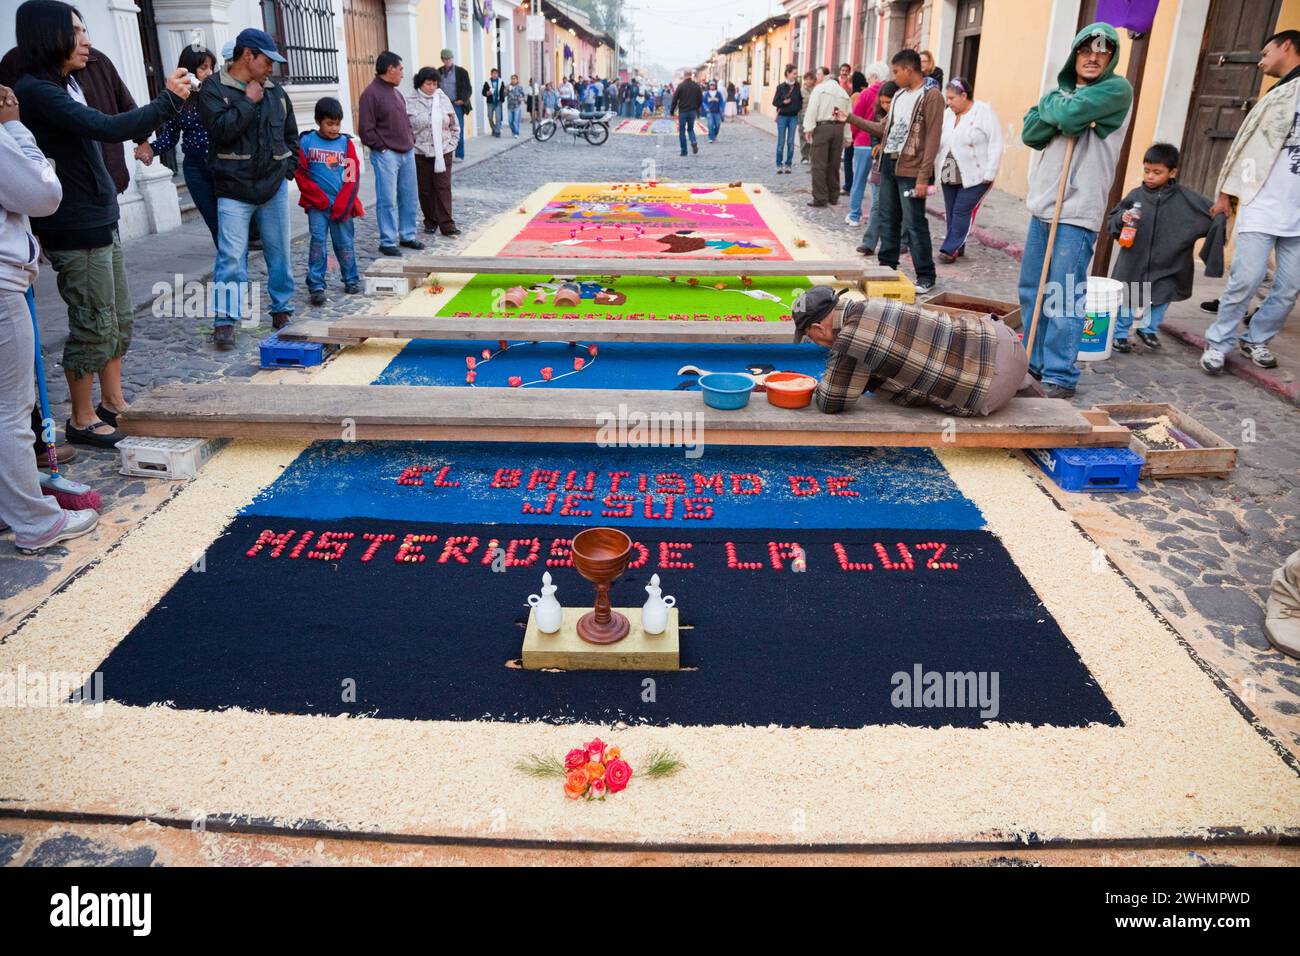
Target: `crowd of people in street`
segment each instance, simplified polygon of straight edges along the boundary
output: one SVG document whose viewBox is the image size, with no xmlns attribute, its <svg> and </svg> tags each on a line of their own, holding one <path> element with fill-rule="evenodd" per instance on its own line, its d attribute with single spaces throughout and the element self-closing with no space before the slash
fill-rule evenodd
<svg viewBox="0 0 1300 956">
<path fill-rule="evenodd" d="M 62 361 L 72 406 L 56 461 L 71 461 L 77 444 L 110 449 L 122 438 L 116 422 L 127 406 L 122 373 L 133 335 L 133 310 L 119 230 L 119 196 L 131 183 L 124 144 L 134 144 L 133 158 L 147 165 L 180 147 L 184 182 L 214 245 L 213 274 L 207 293 L 216 349 L 233 349 L 238 326 L 255 313 L 260 292 L 248 286 L 248 252 L 259 248 L 265 260 L 272 325 L 278 331 L 292 320 L 296 282 L 292 271 L 289 182 L 296 183 L 310 238 L 305 281 L 312 305 L 325 304 L 331 249 L 344 294 L 362 291 L 355 249 L 355 219 L 366 214 L 359 197 L 363 168 L 360 148 L 344 130 L 343 105 L 330 96 L 314 103 L 315 129 L 299 131 L 293 105 L 275 72 L 286 60 L 265 30 L 245 28 L 218 55 L 197 45 L 186 47 L 155 100 L 137 107 L 109 58 L 94 49 L 80 12 L 61 0 L 27 0 L 16 10 L 16 45 L 0 62 L 0 313 L 0 532 L 12 528 L 19 550 L 36 551 L 88 532 L 98 520 L 94 510 L 66 510 L 43 489 L 37 466 L 55 441 L 55 428 L 35 402 L 36 318 L 32 289 L 42 261 L 49 262 L 69 319 Z M 441 67 L 418 70 L 407 90 L 401 57 L 386 51 L 375 60 L 375 79 L 361 95 L 356 133 L 373 169 L 380 254 L 425 248 L 416 235 L 421 212 L 425 234 L 458 235 L 452 212 L 451 171 L 455 156 L 463 156 L 463 119 L 473 108 L 469 75 L 444 49 Z M 504 85 L 494 76 L 483 92 L 495 134 L 501 135 L 503 109 L 517 135 L 526 92 L 516 78 Z"/>
<path fill-rule="evenodd" d="M 1234 347 L 1261 369 L 1278 365 L 1269 345 L 1300 295 L 1300 70 L 1300 31 L 1282 31 L 1263 43 L 1259 69 L 1278 81 L 1255 105 L 1232 143 L 1212 200 L 1178 183 L 1179 149 L 1167 143 L 1151 143 L 1143 154 L 1143 181 L 1112 208 L 1109 197 L 1131 116 L 1133 88 L 1116 70 L 1121 39 L 1109 24 L 1095 23 L 1078 32 L 1056 82 L 1023 117 L 1019 139 L 1033 151 L 1026 204 L 1031 215 L 1023 252 L 1017 298 L 1026 323 L 1039 308 L 1040 320 L 1029 357 L 1029 370 L 1047 396 L 1069 398 L 1075 394 L 1090 266 L 1101 229 L 1119 241 L 1112 277 L 1124 283 L 1124 299 L 1116 317 L 1113 350 L 1122 353 L 1160 349 L 1159 327 L 1170 304 L 1191 297 L 1196 248 L 1210 278 L 1222 275 L 1229 214 L 1235 209 L 1236 247 L 1222 298 L 1200 304 L 1217 317 L 1207 330 L 1201 369 L 1218 375 Z M 796 143 L 810 175 L 811 208 L 835 206 L 847 196 L 846 225 L 864 229 L 856 251 L 896 270 L 904 253 L 911 259 L 917 294 L 930 295 L 937 287 L 936 261 L 950 265 L 964 258 L 979 209 L 997 178 L 1004 149 L 1003 122 L 962 75 L 945 80 L 930 51 L 903 50 L 858 72 L 848 63 L 803 73 L 788 65 L 771 101 L 776 121 L 776 173 L 791 174 Z M 927 220 L 926 198 L 942 192 L 946 230 L 935 256 Z M 1272 259 L 1272 285 L 1257 311 L 1248 316 L 1249 306 L 1269 274 Z"/>
</svg>

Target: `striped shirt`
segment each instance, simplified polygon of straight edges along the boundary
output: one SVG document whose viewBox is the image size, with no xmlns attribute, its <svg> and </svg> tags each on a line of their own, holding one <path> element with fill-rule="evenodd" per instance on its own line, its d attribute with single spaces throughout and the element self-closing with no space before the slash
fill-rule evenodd
<svg viewBox="0 0 1300 956">
<path fill-rule="evenodd" d="M 962 417 L 978 414 L 995 374 L 997 347 L 995 330 L 989 321 L 972 316 L 958 317 L 882 299 L 859 301 L 841 299 L 832 313 L 836 337 L 825 372 L 814 395 L 815 406 L 825 413 L 836 413 L 854 404 L 865 391 L 887 396 L 894 403 L 905 406 L 930 405 Z"/>
</svg>

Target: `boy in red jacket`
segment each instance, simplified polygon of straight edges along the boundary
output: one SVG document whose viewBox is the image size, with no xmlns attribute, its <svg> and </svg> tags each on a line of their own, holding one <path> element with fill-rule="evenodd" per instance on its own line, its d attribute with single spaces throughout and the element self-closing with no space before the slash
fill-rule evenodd
<svg viewBox="0 0 1300 956">
<path fill-rule="evenodd" d="M 307 276 L 307 285 L 313 307 L 326 304 L 325 279 L 328 266 L 326 243 L 328 234 L 340 269 L 346 293 L 353 294 L 360 292 L 360 283 L 354 248 L 354 218 L 365 214 L 359 198 L 359 163 L 351 138 L 341 134 L 343 111 L 338 99 L 326 97 L 319 100 L 314 108 L 318 130 L 303 133 L 300 138 L 299 164 L 295 176 L 300 192 L 300 204 L 307 212 L 309 219 L 310 243 Z"/>
</svg>

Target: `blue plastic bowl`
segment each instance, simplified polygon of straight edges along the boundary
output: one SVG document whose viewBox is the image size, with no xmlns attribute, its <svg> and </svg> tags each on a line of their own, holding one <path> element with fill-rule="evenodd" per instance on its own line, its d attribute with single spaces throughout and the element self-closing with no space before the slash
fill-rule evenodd
<svg viewBox="0 0 1300 956">
<path fill-rule="evenodd" d="M 705 404 L 716 409 L 731 410 L 742 408 L 748 404 L 755 383 L 750 376 L 736 373 L 710 373 L 700 377 L 698 381 L 703 394 Z"/>
</svg>

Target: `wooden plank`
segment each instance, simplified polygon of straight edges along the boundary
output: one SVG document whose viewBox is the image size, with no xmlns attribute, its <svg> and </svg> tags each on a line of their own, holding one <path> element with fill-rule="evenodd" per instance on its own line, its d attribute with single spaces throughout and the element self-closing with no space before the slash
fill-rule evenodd
<svg viewBox="0 0 1300 956">
<path fill-rule="evenodd" d="M 648 670 L 675 671 L 679 669 L 679 617 L 677 608 L 670 609 L 668 625 L 661 635 L 646 635 L 641 627 L 641 607 L 613 608 L 628 618 L 630 629 L 628 635 L 616 643 L 604 645 L 590 644 L 579 637 L 576 629 L 577 619 L 592 609 L 588 607 L 564 607 L 561 629 L 553 634 L 543 634 L 538 630 L 535 610 L 530 611 L 522 652 L 522 664 L 525 669 L 536 670 L 551 668 L 570 670 Z"/>
<path fill-rule="evenodd" d="M 494 341 L 505 339 L 516 341 L 660 342 L 766 344 L 790 344 L 794 328 L 791 322 L 681 321 L 584 319 L 580 320 L 549 319 L 441 317 L 430 315 L 357 315 L 333 321 L 315 320 L 297 321 L 279 332 L 282 338 L 312 341 L 358 341 L 365 338 L 422 338 Z"/>
<path fill-rule="evenodd" d="M 850 281 L 889 281 L 897 278 L 897 271 L 863 260 L 764 260 L 655 258 L 618 259 L 614 258 L 554 258 L 410 255 L 400 258 L 376 259 L 366 271 L 367 276 L 426 276 L 432 274 L 496 274 L 590 276 L 727 276 L 744 275 L 754 278 L 828 276 Z"/>
<path fill-rule="evenodd" d="M 301 388 L 243 382 L 162 385 L 138 397 L 118 423 L 123 433 L 156 436 L 339 439 L 347 431 L 358 439 L 393 440 L 619 442 L 639 423 L 658 423 L 658 444 L 823 445 L 965 446 L 1011 448 L 1128 444 L 1109 429 L 1097 434 L 1092 423 L 1066 401 L 1053 399 L 1014 399 L 1007 407 L 988 417 L 954 418 L 934 409 L 906 408 L 867 398 L 843 414 L 824 415 L 811 408 L 793 410 L 776 408 L 757 395 L 744 410 L 720 411 L 706 407 L 697 391 L 555 389 L 542 394 L 525 389 L 314 384 Z M 610 434 L 623 421 L 622 436 Z"/>
<path fill-rule="evenodd" d="M 334 327 L 335 323 L 322 319 L 299 319 L 279 331 L 279 337 L 288 340 L 298 340 L 345 346 L 359 345 L 366 336 L 343 334 Z"/>
</svg>

